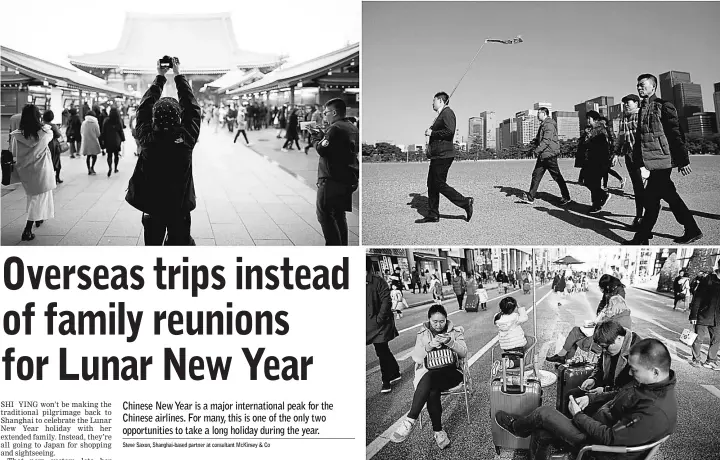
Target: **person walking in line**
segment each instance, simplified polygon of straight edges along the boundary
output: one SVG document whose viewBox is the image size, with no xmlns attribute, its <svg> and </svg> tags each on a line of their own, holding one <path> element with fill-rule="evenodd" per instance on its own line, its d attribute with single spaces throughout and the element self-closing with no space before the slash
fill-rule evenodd
<svg viewBox="0 0 720 460">
<path fill-rule="evenodd" d="M 366 345 L 372 344 L 378 357 L 382 382 L 381 393 L 388 393 L 392 391 L 392 385 L 402 380 L 399 366 L 389 347 L 389 342 L 399 336 L 394 319 L 390 291 L 386 282 L 381 278 L 372 273 L 372 269 L 368 262 L 366 268 Z"/>
<path fill-rule="evenodd" d="M 455 268 L 455 275 L 452 279 L 452 287 L 458 301 L 459 310 L 463 310 L 463 301 L 466 291 L 466 282 L 459 268 Z"/>
<path fill-rule="evenodd" d="M 565 180 L 560 171 L 557 158 L 560 153 L 560 148 L 558 139 L 556 122 L 549 116 L 549 110 L 545 107 L 540 107 L 537 116 L 541 123 L 540 127 L 536 136 L 533 142 L 533 149 L 532 154 L 538 157 L 532 175 L 530 190 L 524 194 L 521 200 L 526 203 L 533 204 L 542 178 L 547 171 L 559 186 L 562 198 L 560 204 L 564 206 L 571 202 L 570 195 Z"/>
<path fill-rule="evenodd" d="M 411 281 L 412 293 L 415 294 L 415 292 L 416 286 L 419 294 L 421 287 L 420 279 L 420 275 L 418 272 L 416 267 L 413 267 L 412 270 L 411 277 Z"/>
<path fill-rule="evenodd" d="M 672 169 L 676 168 L 684 176 L 691 174 L 690 161 L 683 134 L 680 129 L 677 111 L 673 104 L 658 98 L 655 93 L 657 89 L 657 78 L 650 74 L 641 74 L 637 80 L 637 87 L 641 102 L 638 127 L 633 155 L 633 161 L 649 172 L 644 196 L 645 202 L 645 214 L 634 238 L 623 243 L 630 245 L 647 245 L 653 234 L 653 229 L 658 219 L 662 200 L 666 201 L 677 222 L 684 226 L 684 234 L 673 241 L 679 244 L 688 244 L 699 240 L 703 235 L 692 214 L 678 193 L 671 177 Z"/>
<path fill-rule="evenodd" d="M 80 154 L 86 156 L 86 164 L 88 171 L 88 175 L 96 175 L 94 168 L 97 160 L 97 156 L 102 152 L 102 143 L 100 126 L 94 111 L 90 110 L 86 115 L 80 129 L 82 141 L 80 148 Z"/>
<path fill-rule="evenodd" d="M 293 150 L 293 141 L 296 145 L 298 150 L 300 150 L 299 141 L 299 126 L 298 109 L 292 108 L 287 127 L 286 134 L 286 141 L 282 147 L 281 151 L 286 152 L 289 150 Z"/>
<path fill-rule="evenodd" d="M 690 321 L 698 335 L 692 347 L 692 359 L 689 363 L 695 367 L 701 366 L 720 372 L 720 365 L 717 358 L 720 347 L 720 260 L 718 260 L 715 272 L 705 276 L 697 287 L 691 305 Z M 709 336 L 709 348 L 705 362 L 701 364 L 701 349 L 705 336 Z"/>
<path fill-rule="evenodd" d="M 578 148 L 585 150 L 585 157 L 583 177 L 585 186 L 590 190 L 592 203 L 590 208 L 589 213 L 599 213 L 610 198 L 610 194 L 602 188 L 602 182 L 603 178 L 609 169 L 611 164 L 607 128 L 604 124 L 600 122 L 600 114 L 593 110 L 587 112 L 586 117 L 587 123 L 590 128 Z"/>
<path fill-rule="evenodd" d="M 58 185 L 64 182 L 60 178 L 61 164 L 60 139 L 62 139 L 62 135 L 57 125 L 52 122 L 54 118 L 54 114 L 51 110 L 47 110 L 43 115 L 43 120 L 46 125 L 50 127 L 53 133 L 53 138 L 48 146 L 50 150 L 52 160 L 53 168 L 55 172 L 55 180 Z"/>
<path fill-rule="evenodd" d="M 603 189 L 607 192 L 609 176 L 612 176 L 620 182 L 619 188 L 623 190 L 625 183 L 625 179 L 618 172 L 613 169 L 617 164 L 617 157 L 613 155 L 613 151 L 616 141 L 616 137 L 613 130 L 612 125 L 605 116 L 600 116 L 600 123 L 604 125 L 606 129 L 607 135 L 608 147 L 610 152 L 611 164 L 606 174 L 603 178 Z"/>
<path fill-rule="evenodd" d="M 427 155 L 430 161 L 427 179 L 428 195 L 428 216 L 415 222 L 420 223 L 434 223 L 440 221 L 439 206 L 439 198 L 441 194 L 454 204 L 466 211 L 466 221 L 469 222 L 473 214 L 474 198 L 463 196 L 447 183 L 447 176 L 455 155 L 453 139 L 456 126 L 456 115 L 449 106 L 449 96 L 444 92 L 438 92 L 433 99 L 433 109 L 437 112 L 437 116 L 431 128 L 427 129 L 425 134 L 429 137 L 428 151 Z"/>
<path fill-rule="evenodd" d="M 617 157 L 624 157 L 632 185 L 636 212 L 631 227 L 634 230 L 638 229 L 644 213 L 643 203 L 644 199 L 644 186 L 640 166 L 635 163 L 633 159 L 633 151 L 635 143 L 635 136 L 638 124 L 639 103 L 640 99 L 636 94 L 629 94 L 621 99 L 625 110 L 620 121 L 620 130 L 615 142 L 614 149 L 614 155 Z"/>
<path fill-rule="evenodd" d="M 673 310 L 678 309 L 678 304 L 682 303 L 684 307 L 680 308 L 680 311 L 686 311 L 690 295 L 690 279 L 686 275 L 686 271 L 683 269 L 679 271 L 679 272 L 673 283 L 674 303 Z"/>
<path fill-rule="evenodd" d="M 242 107 L 238 112 L 237 119 L 237 132 L 234 139 L 234 143 L 236 142 L 241 133 L 246 141 L 246 145 L 251 145 L 247 137 L 246 131 L 247 125 L 245 111 Z"/>
<path fill-rule="evenodd" d="M 113 170 L 113 157 L 115 163 L 114 172 L 117 173 L 119 172 L 118 168 L 120 153 L 122 149 L 122 143 L 125 142 L 124 128 L 117 108 L 112 107 L 109 115 L 102 125 L 102 134 L 103 142 L 107 155 L 108 171 L 107 176 L 110 177 Z"/>
<path fill-rule="evenodd" d="M 54 217 L 54 206 L 53 191 L 56 187 L 50 150 L 48 145 L 53 139 L 53 132 L 50 126 L 43 125 L 38 107 L 32 104 L 27 104 L 22 111 L 19 128 L 10 133 L 10 149 L 16 160 L 15 167 L 27 196 L 27 220 L 25 228 L 21 236 L 22 241 L 34 240 L 35 236 L 32 231 L 33 223 L 38 228 L 44 221 Z"/>
</svg>

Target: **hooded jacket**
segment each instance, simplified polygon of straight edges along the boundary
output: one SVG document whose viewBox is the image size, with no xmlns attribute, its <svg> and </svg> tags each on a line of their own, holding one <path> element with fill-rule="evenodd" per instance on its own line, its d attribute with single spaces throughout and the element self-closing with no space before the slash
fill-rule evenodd
<svg viewBox="0 0 720 460">
<path fill-rule="evenodd" d="M 196 200 L 192 169 L 192 155 L 199 136 L 202 117 L 200 108 L 184 75 L 176 75 L 174 79 L 178 94 L 181 111 L 180 118 L 180 125 L 169 131 L 155 131 L 153 124 L 153 106 L 160 98 L 167 79 L 159 74 L 143 97 L 138 110 L 136 132 L 139 148 L 139 156 L 135 169 L 128 185 L 126 201 L 135 208 L 150 215 L 173 216 L 188 213 L 196 208 Z"/>
<path fill-rule="evenodd" d="M 612 356 L 604 349 L 590 378 L 595 379 L 595 387 L 603 386 L 607 389 L 617 389 L 622 387 L 632 381 L 633 379 L 629 373 L 628 360 L 630 348 L 640 339 L 635 333 L 626 328 L 626 334 L 619 355 L 614 374 L 610 376 Z"/>
<path fill-rule="evenodd" d="M 670 369 L 669 378 L 662 382 L 646 385 L 633 381 L 618 391 L 589 396 L 590 404 L 605 403 L 592 417 L 582 412 L 575 414 L 573 421 L 577 427 L 588 435 L 587 443 L 614 446 L 636 446 L 648 444 L 659 440 L 675 431 L 677 424 L 677 398 L 675 390 L 676 378 L 674 371 Z M 645 458 L 647 451 L 633 454 L 595 454 L 595 458 L 602 460 L 618 459 L 627 460 L 635 460 Z"/>
<path fill-rule="evenodd" d="M 558 156 L 560 152 L 560 148 L 557 131 L 557 123 L 550 117 L 546 117 L 539 128 L 534 142 L 535 146 L 534 150 L 539 160 L 544 160 Z"/>
<path fill-rule="evenodd" d="M 413 382 L 415 389 L 422 378 L 428 371 L 424 364 L 424 359 L 431 349 L 429 345 L 434 336 L 431 330 L 431 326 L 427 320 L 419 330 L 416 337 L 416 343 L 411 356 L 415 363 L 415 376 Z M 456 326 L 449 320 L 447 320 L 446 327 L 446 331 L 451 338 L 445 346 L 453 350 L 457 355 L 459 359 L 464 359 L 467 355 L 467 346 L 464 339 L 464 329 L 460 326 Z"/>
<path fill-rule="evenodd" d="M 15 167 L 28 197 L 41 194 L 56 188 L 55 178 L 51 154 L 48 144 L 53 138 L 53 132 L 50 126 L 45 125 L 38 132 L 38 139 L 31 137 L 27 139 L 19 129 L 10 133 L 10 149 L 16 159 Z"/>
<path fill-rule="evenodd" d="M 79 153 L 82 155 L 96 155 L 100 154 L 102 149 L 100 140 L 101 132 L 98 119 L 90 115 L 87 115 L 82 123 L 80 131 L 82 140 Z"/>
<path fill-rule="evenodd" d="M 502 312 L 497 313 L 493 320 L 499 331 L 498 335 L 500 345 L 503 350 L 508 350 L 514 348 L 523 347 L 528 343 L 523 330 L 520 325 L 528 320 L 528 316 L 525 308 L 518 306 L 517 311 L 507 315 L 502 314 Z"/>
</svg>

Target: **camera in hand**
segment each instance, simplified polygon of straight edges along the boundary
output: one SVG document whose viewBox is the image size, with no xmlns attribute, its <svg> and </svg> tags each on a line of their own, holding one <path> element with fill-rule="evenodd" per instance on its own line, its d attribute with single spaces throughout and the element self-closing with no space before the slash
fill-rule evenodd
<svg viewBox="0 0 720 460">
<path fill-rule="evenodd" d="M 160 60 L 160 66 L 164 68 L 168 68 L 172 67 L 173 62 L 173 58 L 169 56 L 165 55 Z"/>
</svg>

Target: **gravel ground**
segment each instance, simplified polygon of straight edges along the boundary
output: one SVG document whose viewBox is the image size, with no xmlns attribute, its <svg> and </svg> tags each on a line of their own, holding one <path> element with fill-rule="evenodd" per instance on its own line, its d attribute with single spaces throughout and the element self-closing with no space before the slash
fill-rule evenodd
<svg viewBox="0 0 720 460">
<path fill-rule="evenodd" d="M 609 184 L 612 197 L 601 213 L 589 216 L 590 191 L 576 182 L 579 170 L 573 167 L 573 159 L 562 159 L 559 163 L 574 202 L 564 208 L 559 205 L 560 195 L 558 187 L 547 173 L 544 177 L 534 205 L 519 202 L 520 195 L 529 188 L 534 160 L 463 161 L 452 165 L 447 182 L 461 193 L 475 198 L 475 214 L 470 223 L 464 221 L 465 213 L 441 196 L 440 201 L 441 222 L 434 224 L 415 224 L 416 220 L 425 216 L 427 205 L 426 180 L 428 163 L 363 163 L 362 208 L 362 243 L 368 245 L 615 245 L 634 235 L 627 227 L 634 217 L 634 204 L 631 184 L 623 165 L 616 168 L 627 180 L 624 190 L 616 189 L 619 183 L 611 176 Z M 691 158 L 692 175 L 685 177 L 673 172 L 673 179 L 680 194 L 693 213 L 705 236 L 696 245 L 720 245 L 720 209 L 718 173 L 720 169 L 720 157 L 695 156 Z M 684 232 L 681 228 L 664 202 L 651 245 L 667 245 Z"/>
</svg>

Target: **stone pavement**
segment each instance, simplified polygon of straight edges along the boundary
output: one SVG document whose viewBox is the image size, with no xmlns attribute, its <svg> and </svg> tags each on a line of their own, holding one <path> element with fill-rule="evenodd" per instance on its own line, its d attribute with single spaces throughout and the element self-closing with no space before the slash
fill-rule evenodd
<svg viewBox="0 0 720 460">
<path fill-rule="evenodd" d="M 198 245 L 324 245 L 322 232 L 315 213 L 315 189 L 238 142 L 234 146 L 227 130 L 216 133 L 205 124 L 194 152 L 194 175 L 198 206 L 192 213 L 192 234 Z M 108 178 L 106 156 L 99 156 L 95 168 L 98 175 L 88 176 L 84 158 L 71 159 L 65 154 L 62 159 L 63 168 L 61 177 L 64 181 L 55 191 L 55 217 L 34 230 L 36 237 L 32 242 L 21 242 L 20 238 L 26 219 L 26 197 L 22 186 L 15 186 L 14 190 L 3 188 L 1 201 L 1 245 L 143 245 L 141 214 L 124 201 L 127 184 L 135 164 L 134 143 L 127 130 L 126 152 L 119 165 L 120 172 Z M 351 245 L 358 245 L 359 224 L 358 212 L 348 213 Z"/>
</svg>

